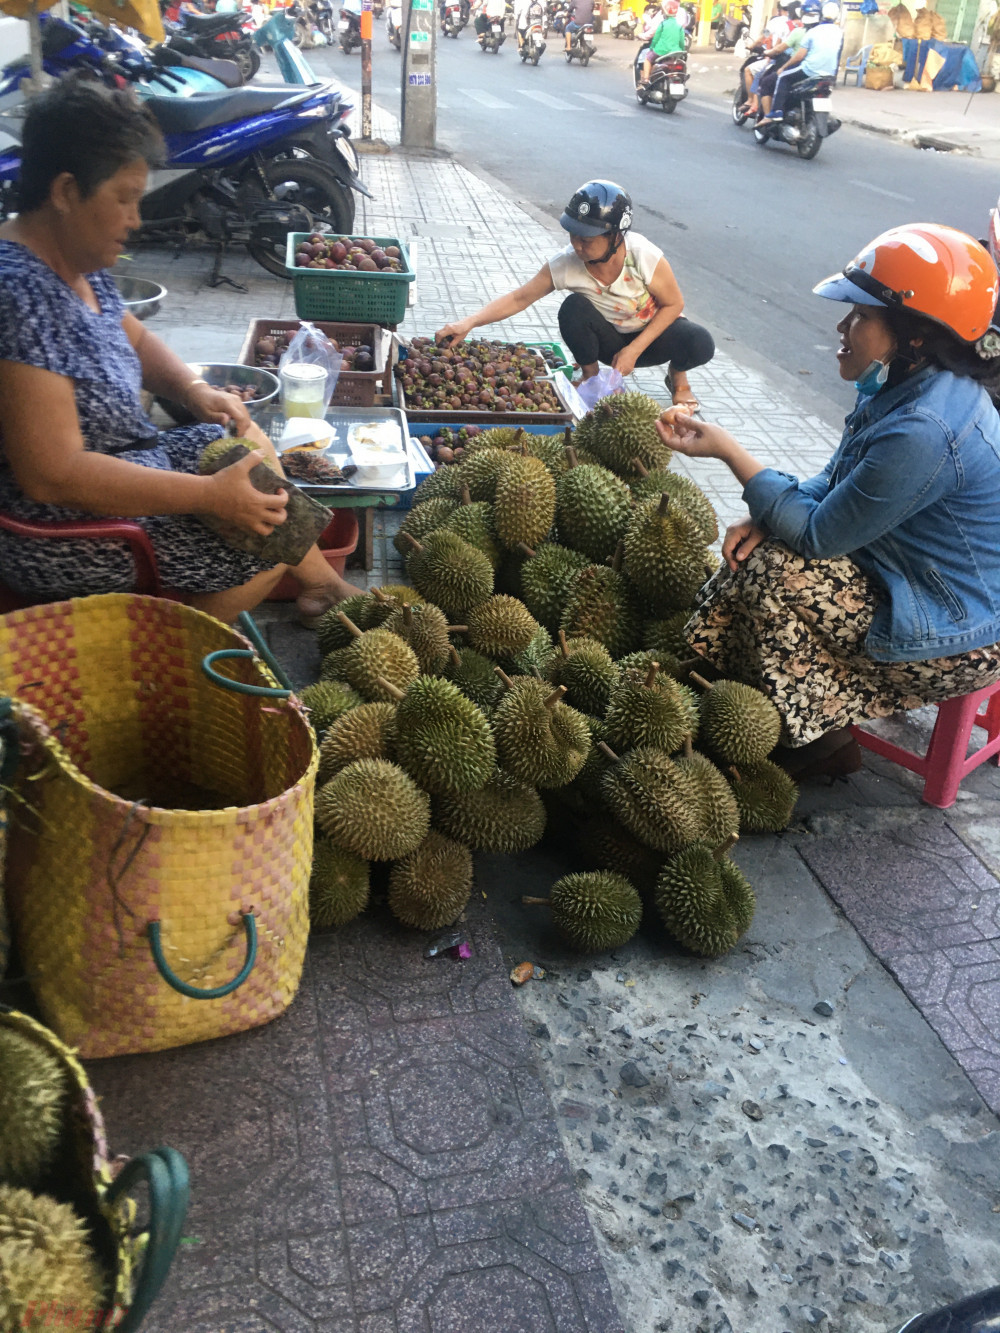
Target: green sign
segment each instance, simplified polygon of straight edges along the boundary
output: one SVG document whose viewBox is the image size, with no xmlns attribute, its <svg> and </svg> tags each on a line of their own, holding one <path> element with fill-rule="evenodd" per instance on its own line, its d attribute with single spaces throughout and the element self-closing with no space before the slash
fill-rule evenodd
<svg viewBox="0 0 1000 1333">
<path fill-rule="evenodd" d="M 411 32 L 410 37 L 411 43 L 419 43 L 428 42 L 430 39 L 430 34 L 423 32 Z"/>
<path fill-rule="evenodd" d="M 411 10 L 433 10 L 433 0 L 411 0 Z"/>
</svg>

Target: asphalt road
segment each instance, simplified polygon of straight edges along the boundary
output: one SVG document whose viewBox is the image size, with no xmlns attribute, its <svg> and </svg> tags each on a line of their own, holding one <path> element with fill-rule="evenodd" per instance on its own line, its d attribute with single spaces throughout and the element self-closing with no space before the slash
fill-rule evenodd
<svg viewBox="0 0 1000 1333">
<path fill-rule="evenodd" d="M 996 167 L 972 157 L 922 152 L 877 134 L 843 127 L 809 163 L 783 147 L 758 148 L 749 130 L 734 127 L 720 88 L 735 86 L 735 76 L 723 80 L 694 53 L 689 99 L 672 115 L 636 105 L 629 65 L 638 45 L 598 36 L 598 55 L 587 68 L 566 64 L 554 33 L 539 66 L 521 65 L 510 37 L 497 56 L 482 53 L 469 28 L 456 40 L 438 40 L 438 142 L 475 170 L 489 172 L 520 200 L 555 219 L 581 180 L 601 176 L 620 181 L 634 195 L 637 229 L 663 247 L 678 276 L 690 316 L 709 326 L 720 346 L 743 363 L 765 372 L 804 408 L 837 423 L 853 400 L 853 390 L 839 381 L 833 359 L 838 308 L 809 294 L 812 284 L 841 265 L 879 231 L 901 222 L 932 219 L 981 234 L 997 195 Z M 374 100 L 395 112 L 399 111 L 399 60 L 377 19 L 373 47 Z M 332 73 L 351 89 L 360 88 L 360 60 L 337 49 L 312 50 L 308 56 L 318 74 Z"/>
</svg>

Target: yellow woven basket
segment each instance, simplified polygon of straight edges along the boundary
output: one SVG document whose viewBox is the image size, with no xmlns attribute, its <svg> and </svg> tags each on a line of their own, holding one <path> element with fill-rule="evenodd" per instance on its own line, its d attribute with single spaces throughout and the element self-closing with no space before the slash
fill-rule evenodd
<svg viewBox="0 0 1000 1333">
<path fill-rule="evenodd" d="M 247 639 L 209 616 L 166 600 L 121 593 L 45 605 L 0 617 L 0 684 L 14 698 L 22 748 L 11 800 L 6 894 L 20 958 L 47 1024 L 86 1059 L 149 1051 L 225 1036 L 270 1021 L 290 1004 L 300 979 L 307 939 L 316 749 L 314 735 L 298 703 L 254 656 Z"/>
</svg>

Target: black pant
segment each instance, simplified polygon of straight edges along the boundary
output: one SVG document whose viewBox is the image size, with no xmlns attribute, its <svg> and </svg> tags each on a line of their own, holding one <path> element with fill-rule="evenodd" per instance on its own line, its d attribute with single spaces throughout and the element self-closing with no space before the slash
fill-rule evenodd
<svg viewBox="0 0 1000 1333">
<path fill-rule="evenodd" d="M 600 362 L 610 365 L 615 355 L 629 344 L 641 330 L 624 334 L 602 316 L 593 304 L 582 293 L 572 293 L 562 302 L 558 317 L 560 332 L 575 361 L 582 366 Z M 714 355 L 715 347 L 711 333 L 681 315 L 640 354 L 636 364 L 641 367 L 669 364 L 678 372 L 684 372 L 709 362 Z"/>
</svg>

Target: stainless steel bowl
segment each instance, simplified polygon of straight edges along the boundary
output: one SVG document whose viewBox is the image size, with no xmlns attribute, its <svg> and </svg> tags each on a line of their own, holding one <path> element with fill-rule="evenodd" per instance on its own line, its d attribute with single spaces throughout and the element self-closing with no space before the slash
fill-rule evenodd
<svg viewBox="0 0 1000 1333">
<path fill-rule="evenodd" d="M 149 279 L 127 276 L 112 275 L 127 310 L 140 320 L 144 320 L 155 314 L 167 293 L 167 289 L 160 284 Z"/>
<path fill-rule="evenodd" d="M 194 376 L 201 378 L 214 387 L 222 389 L 231 384 L 243 388 L 250 387 L 254 389 L 254 397 L 244 402 L 252 418 L 256 411 L 275 398 L 281 388 L 277 376 L 267 370 L 234 363 L 191 363 L 190 368 Z M 157 396 L 156 403 L 176 422 L 183 425 L 192 423 L 195 419 L 183 406 Z"/>
</svg>

